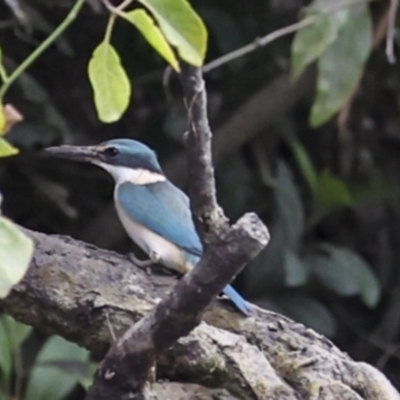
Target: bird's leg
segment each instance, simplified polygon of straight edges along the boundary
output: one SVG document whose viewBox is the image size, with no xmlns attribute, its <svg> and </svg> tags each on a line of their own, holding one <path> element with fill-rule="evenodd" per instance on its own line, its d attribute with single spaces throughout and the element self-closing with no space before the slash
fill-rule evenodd
<svg viewBox="0 0 400 400">
<path fill-rule="evenodd" d="M 147 275 L 151 275 L 151 268 L 154 264 L 154 261 L 150 258 L 146 260 L 141 260 L 137 258 L 133 252 L 129 252 L 131 253 L 128 253 L 128 259 L 136 266 L 140 268 L 145 269 L 145 271 Z"/>
<path fill-rule="evenodd" d="M 129 252 L 127 256 L 132 263 L 141 268 L 145 268 L 150 266 L 155 263 L 153 261 L 151 258 L 150 258 L 146 260 L 141 260 L 137 258 L 133 252 Z"/>
<path fill-rule="evenodd" d="M 140 268 L 144 268 L 147 274 L 150 276 L 155 266 L 156 268 L 156 273 L 160 274 L 160 271 L 163 275 L 172 276 L 176 276 L 176 271 L 172 270 L 165 266 L 161 264 L 162 260 L 159 254 L 151 250 L 148 255 L 150 259 L 142 260 L 138 259 L 133 252 L 127 254 L 128 259 L 136 266 Z M 157 268 L 160 267 L 161 271 Z"/>
<path fill-rule="evenodd" d="M 141 260 L 136 257 L 134 253 L 128 253 L 128 257 L 131 262 L 140 268 L 144 268 L 147 274 L 150 275 L 152 271 L 152 267 L 156 265 L 161 263 L 161 258 L 159 254 L 153 251 L 150 251 L 148 255 L 149 259 L 145 260 Z M 163 270 L 165 270 L 165 268 L 163 265 Z"/>
</svg>

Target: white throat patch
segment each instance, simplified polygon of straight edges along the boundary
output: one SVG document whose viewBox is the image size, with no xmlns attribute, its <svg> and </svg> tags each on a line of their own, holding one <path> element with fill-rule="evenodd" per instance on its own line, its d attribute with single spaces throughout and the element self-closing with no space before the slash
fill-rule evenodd
<svg viewBox="0 0 400 400">
<path fill-rule="evenodd" d="M 164 181 L 167 179 L 163 175 L 158 173 L 149 171 L 144 169 L 133 169 L 126 167 L 120 166 L 116 166 L 96 161 L 92 163 L 104 169 L 111 174 L 117 184 L 119 184 L 127 181 L 137 185 L 145 185 Z"/>
</svg>

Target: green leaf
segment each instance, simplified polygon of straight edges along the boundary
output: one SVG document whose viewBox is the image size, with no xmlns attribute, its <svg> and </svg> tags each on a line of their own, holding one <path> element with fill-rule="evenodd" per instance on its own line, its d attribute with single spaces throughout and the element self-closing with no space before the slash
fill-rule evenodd
<svg viewBox="0 0 400 400">
<path fill-rule="evenodd" d="M 281 218 L 284 229 L 286 233 L 287 241 L 289 247 L 295 246 L 298 242 L 304 230 L 304 212 L 303 207 L 299 193 L 294 181 L 290 170 L 284 162 L 280 161 L 278 165 L 278 172 L 275 191 L 275 195 L 278 207 L 278 211 Z"/>
<path fill-rule="evenodd" d="M 110 123 L 119 120 L 128 107 L 131 94 L 131 86 L 126 72 L 121 64 L 119 55 L 111 44 L 105 42 L 101 42 L 94 51 L 88 67 L 89 78 L 94 92 L 94 98 L 95 104 L 99 118 L 102 122 Z"/>
<path fill-rule="evenodd" d="M 321 281 L 324 285 L 339 294 L 345 296 L 360 295 L 365 305 L 371 308 L 375 306 L 378 302 L 380 297 L 380 286 L 378 280 L 368 264 L 355 253 L 347 249 L 339 248 L 328 244 L 324 244 L 319 247 L 326 255 L 313 255 L 307 258 L 312 271 Z"/>
<path fill-rule="evenodd" d="M 128 21 L 135 25 L 149 43 L 175 70 L 179 72 L 180 70 L 179 64 L 172 49 L 159 28 L 159 27 L 154 24 L 154 21 L 145 10 L 139 9 L 124 14 Z"/>
<path fill-rule="evenodd" d="M 33 241 L 22 232 L 9 220 L 3 217 L 0 217 L 0 298 L 5 298 L 9 293 L 12 287 L 18 283 L 23 278 L 29 266 L 30 261 L 32 257 L 34 248 Z"/>
<path fill-rule="evenodd" d="M 354 201 L 349 188 L 344 181 L 332 175 L 329 170 L 324 170 L 318 177 L 316 189 L 314 193 L 315 208 L 312 220 L 316 222 L 330 213 L 340 208 L 354 205 Z"/>
<path fill-rule="evenodd" d="M 300 286 L 306 283 L 308 274 L 308 269 L 306 264 L 304 264 L 297 254 L 290 250 L 286 249 L 284 255 L 285 282 L 286 286 L 293 287 Z"/>
<path fill-rule="evenodd" d="M 304 147 L 300 141 L 295 139 L 296 140 L 290 140 L 289 143 L 292 151 L 303 176 L 314 193 L 317 189 L 318 179 L 317 173 L 312 162 L 307 153 Z"/>
<path fill-rule="evenodd" d="M 9 344 L 12 351 L 14 351 L 19 348 L 32 331 L 32 327 L 24 324 L 17 321 L 12 317 L 6 314 L 2 314 L 0 318 L 0 323 L 4 328 L 7 333 L 9 340 Z"/>
<path fill-rule="evenodd" d="M 79 382 L 83 387 L 86 390 L 90 389 L 89 388 L 93 383 L 94 376 L 98 366 L 98 365 L 92 362 L 88 364 L 86 369 L 84 373 L 79 376 Z"/>
<path fill-rule="evenodd" d="M 3 313 L 0 318 L 0 374 L 2 378 L 2 383 L 1 387 L 7 391 L 8 391 L 11 386 L 11 380 L 13 368 L 13 354 L 21 345 L 32 331 L 31 327 L 18 322 L 10 316 Z"/>
<path fill-rule="evenodd" d="M 317 95 L 311 110 L 310 123 L 313 127 L 319 126 L 328 120 L 341 109 L 350 97 L 356 88 L 362 75 L 364 65 L 370 53 L 372 44 L 372 23 L 369 9 L 366 4 L 350 7 L 350 15 L 348 21 L 341 29 L 337 38 L 321 57 L 318 62 L 318 66 Z"/>
<path fill-rule="evenodd" d="M 340 29 L 346 22 L 348 15 L 348 10 L 342 8 L 335 12 L 329 14 L 323 13 L 315 13 L 315 8 L 310 8 L 304 19 L 309 18 L 311 14 L 316 17 L 313 23 L 298 31 L 292 44 L 291 71 L 291 75 L 293 80 L 297 79 L 308 65 L 317 60 L 337 38 Z"/>
<path fill-rule="evenodd" d="M 11 377 L 13 362 L 12 354 L 11 350 L 11 346 L 9 342 L 9 337 L 6 328 L 3 324 L 0 324 L 0 374 L 1 378 L 0 395 L 1 393 L 1 389 L 8 391 L 11 386 Z"/>
<path fill-rule="evenodd" d="M 198 67 L 202 65 L 204 60 L 207 44 L 207 31 L 202 20 L 186 0 L 139 0 L 153 15 L 170 44 L 176 47 L 181 58 L 191 64 Z"/>
<path fill-rule="evenodd" d="M 79 381 L 73 369 L 68 371 L 65 367 L 61 367 L 62 363 L 74 362 L 80 365 L 87 362 L 89 358 L 89 352 L 73 343 L 69 342 L 58 336 L 51 336 L 47 341 L 41 350 L 29 378 L 25 395 L 25 400 L 60 400 L 66 396 L 75 386 Z"/>
</svg>

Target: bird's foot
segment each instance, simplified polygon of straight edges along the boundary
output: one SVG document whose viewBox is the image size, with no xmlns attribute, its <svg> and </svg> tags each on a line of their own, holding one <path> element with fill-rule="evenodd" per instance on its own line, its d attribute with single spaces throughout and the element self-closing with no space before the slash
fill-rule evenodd
<svg viewBox="0 0 400 400">
<path fill-rule="evenodd" d="M 159 272 L 159 265 L 164 273 L 165 272 L 168 271 L 167 275 L 171 275 L 170 270 L 165 267 L 161 265 L 161 258 L 159 254 L 155 252 L 151 251 L 148 255 L 149 255 L 149 259 L 145 260 L 141 260 L 136 257 L 134 253 L 128 253 L 128 259 L 137 267 L 145 269 L 146 273 L 146 274 L 151 275 L 151 274 L 155 269 Z"/>
<path fill-rule="evenodd" d="M 131 252 L 132 253 L 128 253 L 127 256 L 130 261 L 137 266 L 141 268 L 145 268 L 150 266 L 154 264 L 153 260 L 150 258 L 146 260 L 141 260 L 135 256 L 135 254 Z"/>
<path fill-rule="evenodd" d="M 145 269 L 146 274 L 149 275 L 151 274 L 151 267 L 155 266 L 154 265 L 154 261 L 150 258 L 146 260 L 141 260 L 136 257 L 134 253 L 130 252 L 132 253 L 128 253 L 128 259 L 136 266 L 140 268 Z"/>
</svg>

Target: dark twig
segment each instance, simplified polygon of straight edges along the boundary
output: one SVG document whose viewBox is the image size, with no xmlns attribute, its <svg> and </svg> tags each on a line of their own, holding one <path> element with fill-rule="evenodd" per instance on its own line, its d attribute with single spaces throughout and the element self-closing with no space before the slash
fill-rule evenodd
<svg viewBox="0 0 400 400">
<path fill-rule="evenodd" d="M 202 234 L 204 239 L 208 242 L 207 234 L 219 234 L 221 230 L 228 228 L 227 220 L 218 204 L 216 199 L 214 169 L 213 165 L 211 148 L 212 134 L 209 126 L 207 114 L 207 103 L 205 87 L 205 83 L 200 69 L 184 63 L 181 64 L 181 82 L 183 87 L 185 103 L 188 111 L 189 121 L 189 131 L 186 138 L 189 163 L 189 187 L 191 198 L 192 209 L 196 218 L 196 225 Z"/>
<path fill-rule="evenodd" d="M 144 398 L 145 386 L 157 357 L 181 337 L 186 335 L 199 324 L 206 308 L 221 291 L 245 265 L 265 247 L 269 239 L 268 231 L 255 214 L 247 214 L 230 228 L 216 201 L 214 173 L 211 155 L 211 135 L 206 112 L 206 95 L 200 69 L 183 64 L 182 69 L 182 84 L 189 115 L 190 129 L 188 136 L 191 185 L 191 191 L 194 209 L 200 226 L 207 233 L 212 232 L 212 242 L 198 266 L 182 279 L 178 283 L 168 297 L 162 301 L 146 316 L 131 327 L 116 344 L 111 347 L 103 361 L 96 375 L 94 384 L 88 393 L 87 400 L 126 399 Z"/>
</svg>

